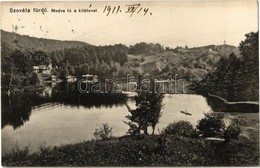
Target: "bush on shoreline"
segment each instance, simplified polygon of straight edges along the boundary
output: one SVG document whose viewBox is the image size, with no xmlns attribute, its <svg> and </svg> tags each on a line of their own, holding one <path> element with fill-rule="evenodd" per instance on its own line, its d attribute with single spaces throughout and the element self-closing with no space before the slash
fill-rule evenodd
<svg viewBox="0 0 260 168">
<path fill-rule="evenodd" d="M 197 126 L 196 126 L 200 133 L 204 137 L 221 137 L 223 132 L 225 128 L 225 124 L 223 118 L 224 120 L 224 114 L 222 113 L 217 113 L 212 112 L 208 113 L 204 113 L 205 117 L 203 118 L 199 121 Z"/>
<path fill-rule="evenodd" d="M 112 129 L 113 131 L 112 127 L 108 127 L 110 126 L 106 123 L 103 123 L 101 128 L 100 126 L 100 128 L 95 130 L 94 135 L 96 139 L 107 140 L 111 138 L 112 138 Z"/>
<path fill-rule="evenodd" d="M 191 123 L 187 121 L 177 121 L 179 122 L 175 122 L 170 124 L 164 129 L 163 128 L 162 134 L 166 134 L 171 135 L 169 134 L 178 135 L 184 136 L 186 137 L 190 137 L 194 136 L 195 132 L 195 131 Z"/>
<path fill-rule="evenodd" d="M 231 139 L 238 139 L 239 136 L 241 132 L 241 128 L 240 128 L 238 120 L 231 119 L 231 123 L 228 125 L 225 124 L 224 119 L 225 117 L 223 113 L 217 113 L 211 112 L 213 113 L 205 113 L 205 117 L 203 118 L 199 121 L 197 126 L 196 126 L 199 131 L 200 134 L 204 137 L 214 137 L 223 138 L 227 141 L 229 141 Z"/>
<path fill-rule="evenodd" d="M 230 124 L 224 131 L 224 135 L 223 135 L 226 140 L 234 139 L 238 139 L 239 134 L 241 133 L 241 129 L 239 125 L 237 120 L 232 120 Z"/>
</svg>

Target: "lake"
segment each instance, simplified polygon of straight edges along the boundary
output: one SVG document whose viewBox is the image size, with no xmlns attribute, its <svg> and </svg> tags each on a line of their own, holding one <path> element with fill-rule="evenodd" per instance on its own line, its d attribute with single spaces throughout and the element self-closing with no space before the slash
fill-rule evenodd
<svg viewBox="0 0 260 168">
<path fill-rule="evenodd" d="M 120 136 L 125 135 L 129 127 L 122 121 L 129 121 L 124 117 L 130 114 L 127 109 L 125 103 L 127 103 L 131 108 L 135 108 L 135 103 L 133 99 L 133 93 L 121 95 L 78 95 L 76 86 L 72 84 L 61 84 L 54 86 L 47 86 L 43 91 L 39 91 L 30 95 L 25 94 L 10 101 L 2 97 L 2 153 L 10 153 L 16 147 L 22 149 L 28 146 L 31 153 L 37 151 L 41 146 L 50 147 L 90 140 L 95 138 L 93 134 L 96 128 L 102 127 L 102 123 L 106 123 L 113 128 L 113 136 Z M 171 122 L 182 120 L 186 120 L 195 125 L 204 115 L 203 113 L 208 112 L 212 110 L 205 97 L 199 95 L 177 94 L 166 94 L 163 101 L 164 105 L 161 118 L 156 128 L 156 133 L 159 132 Z M 180 113 L 181 110 L 186 110 L 192 114 L 191 116 Z"/>
</svg>

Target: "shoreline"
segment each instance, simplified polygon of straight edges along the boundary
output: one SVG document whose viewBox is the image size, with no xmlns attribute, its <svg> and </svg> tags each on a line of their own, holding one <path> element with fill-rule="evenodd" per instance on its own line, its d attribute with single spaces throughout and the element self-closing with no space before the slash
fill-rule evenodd
<svg viewBox="0 0 260 168">
<path fill-rule="evenodd" d="M 209 93 L 208 92 L 208 96 L 214 97 L 219 99 L 223 101 L 224 103 L 232 105 L 239 104 L 248 104 L 259 105 L 259 101 L 231 101 L 231 102 L 217 95 L 216 95 Z"/>
<path fill-rule="evenodd" d="M 163 137 L 159 135 L 151 135 L 138 138 L 130 136 L 126 136 L 104 140 L 95 140 L 87 141 L 75 144 L 62 145 L 62 146 L 50 148 L 44 147 L 40 149 L 40 151 L 29 155 L 27 150 L 18 150 L 11 154 L 2 156 L 2 165 L 5 166 L 236 166 L 240 165 L 255 166 L 259 165 L 259 157 L 257 153 L 258 148 L 255 147 L 253 142 L 242 138 L 228 142 L 221 142 L 211 141 L 201 138 L 190 138 L 177 135 L 164 135 L 165 143 L 162 144 L 160 140 Z M 216 147 L 220 148 L 216 152 Z"/>
</svg>

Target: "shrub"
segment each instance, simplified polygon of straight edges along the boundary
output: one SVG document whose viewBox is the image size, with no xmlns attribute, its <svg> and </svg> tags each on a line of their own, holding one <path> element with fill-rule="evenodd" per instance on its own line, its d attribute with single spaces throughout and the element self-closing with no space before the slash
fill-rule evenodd
<svg viewBox="0 0 260 168">
<path fill-rule="evenodd" d="M 132 136 L 136 136 L 140 135 L 140 130 L 139 130 L 137 125 L 131 122 L 123 122 L 129 126 L 129 131 L 128 129 L 127 134 L 131 135 Z"/>
<path fill-rule="evenodd" d="M 108 125 L 107 123 L 103 123 L 103 126 L 98 129 L 95 130 L 94 135 L 96 139 L 106 140 L 112 137 L 112 128 L 108 126 Z"/>
<path fill-rule="evenodd" d="M 239 134 L 241 133 L 241 129 L 238 123 L 238 120 L 232 120 L 230 125 L 225 129 L 224 134 L 224 139 L 228 140 L 233 139 L 238 139 Z"/>
<path fill-rule="evenodd" d="M 175 122 L 168 125 L 162 132 L 164 134 L 175 134 L 187 137 L 189 137 L 193 136 L 193 135 L 195 131 L 193 128 L 192 124 L 190 122 L 186 121 L 177 121 L 179 122 Z"/>
<path fill-rule="evenodd" d="M 200 134 L 201 134 L 205 137 L 220 136 L 222 136 L 225 126 L 224 119 L 223 121 L 224 115 L 223 113 L 219 113 L 209 112 L 211 113 L 206 113 L 204 118 L 203 118 L 198 122 L 197 129 L 198 129 Z"/>
</svg>

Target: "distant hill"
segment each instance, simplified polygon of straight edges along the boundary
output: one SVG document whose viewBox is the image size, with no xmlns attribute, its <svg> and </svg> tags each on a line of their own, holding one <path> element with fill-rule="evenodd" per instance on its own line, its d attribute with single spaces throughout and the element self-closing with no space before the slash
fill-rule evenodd
<svg viewBox="0 0 260 168">
<path fill-rule="evenodd" d="M 22 35 L 15 33 L 8 32 L 3 30 L 1 30 L 1 44 L 6 43 L 12 50 L 17 49 L 25 50 L 34 51 L 40 50 L 46 52 L 51 52 L 57 50 L 61 50 L 65 48 L 74 48 L 83 46 L 87 46 L 91 45 L 84 42 L 74 41 L 65 41 L 49 39 L 39 38 L 31 37 L 26 35 Z"/>
<path fill-rule="evenodd" d="M 238 57 L 240 57 L 240 53 L 238 47 L 233 46 L 229 45 L 210 45 L 206 46 L 193 48 L 188 49 L 188 48 L 177 47 L 176 49 L 172 49 L 158 53 L 148 55 L 148 54 L 144 53 L 141 55 L 129 55 L 129 59 L 133 60 L 135 58 L 139 60 L 143 59 L 140 66 L 144 73 L 146 73 L 158 76 L 166 76 L 170 73 L 179 73 L 180 77 L 197 81 L 201 80 L 212 68 L 214 68 L 217 63 L 221 57 L 227 58 L 232 52 Z"/>
<path fill-rule="evenodd" d="M 166 78 L 170 74 L 178 74 L 180 78 L 184 79 L 190 82 L 199 81 L 210 71 L 214 68 L 221 57 L 227 58 L 233 52 L 238 58 L 240 55 L 238 47 L 227 45 L 212 45 L 190 48 L 177 47 L 173 49 L 166 47 L 165 49 L 162 45 L 158 44 L 146 43 L 142 42 L 129 47 L 121 47 L 126 54 L 128 54 L 127 58 L 118 69 L 123 72 L 122 74 L 135 72 L 144 72 L 147 76 L 151 76 L 161 78 Z M 12 33 L 1 30 L 1 37 L 2 47 L 6 48 L 11 51 L 15 49 L 23 50 L 36 51 L 40 50 L 45 52 L 49 52 L 60 50 L 67 48 L 79 48 L 83 46 L 93 46 L 87 43 L 76 41 L 64 41 L 31 37 L 24 35 L 20 35 L 16 33 Z M 87 55 L 85 49 L 78 49 L 73 56 L 73 51 L 65 57 L 74 65 L 75 59 L 80 60 L 75 64 L 76 68 L 81 60 L 92 58 L 95 54 L 91 54 L 90 50 Z M 102 49 L 103 50 L 98 49 L 96 54 L 101 61 L 102 60 L 106 60 L 107 64 L 111 64 L 111 60 L 107 59 L 113 53 L 110 53 L 111 49 L 109 46 Z M 119 57 L 114 51 L 115 56 L 113 58 L 118 62 L 122 57 L 122 53 Z M 92 61 L 93 66 L 100 66 L 100 61 Z M 104 50 L 104 53 L 100 52 Z"/>
<path fill-rule="evenodd" d="M 155 43 L 151 43 L 139 42 L 141 43 L 137 43 L 134 45 L 129 47 L 129 54 L 136 55 L 141 55 L 145 56 L 153 54 L 161 53 L 161 52 L 165 51 L 164 47 L 160 44 L 159 43 L 153 44 Z"/>
</svg>

